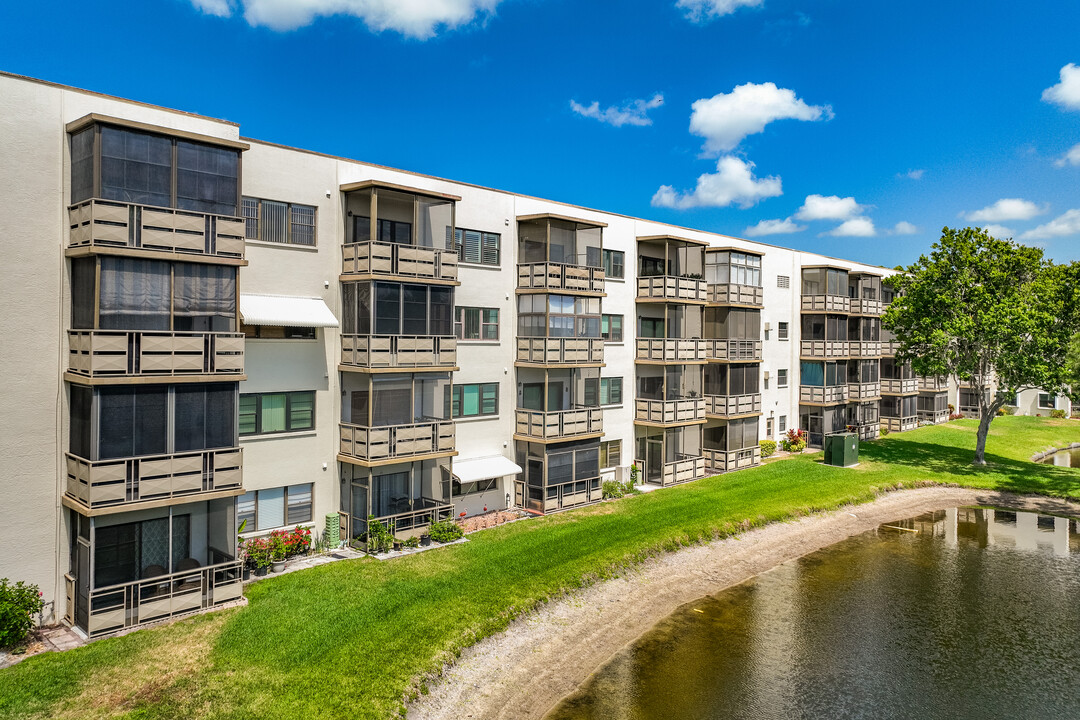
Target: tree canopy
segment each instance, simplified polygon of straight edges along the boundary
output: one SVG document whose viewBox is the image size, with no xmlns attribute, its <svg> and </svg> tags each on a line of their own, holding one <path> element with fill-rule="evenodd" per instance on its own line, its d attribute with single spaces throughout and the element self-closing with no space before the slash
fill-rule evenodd
<svg viewBox="0 0 1080 720">
<path fill-rule="evenodd" d="M 883 316 L 883 326 L 894 334 L 899 345 L 898 359 L 911 361 L 915 373 L 926 376 L 949 376 L 977 391 L 980 417 L 975 464 L 984 464 L 985 437 L 994 416 L 1022 390 L 1036 387 L 1055 394 L 1068 393 L 1071 381 L 1068 362 L 1070 343 L 1080 328 L 1080 262 L 1062 266 L 1045 259 L 1042 250 L 993 237 L 979 228 L 945 229 L 929 254 L 885 281 L 898 294 Z"/>
</svg>

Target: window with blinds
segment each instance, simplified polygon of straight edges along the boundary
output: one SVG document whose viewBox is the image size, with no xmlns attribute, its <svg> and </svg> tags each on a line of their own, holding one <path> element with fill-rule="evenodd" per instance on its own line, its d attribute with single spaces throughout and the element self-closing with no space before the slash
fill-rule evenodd
<svg viewBox="0 0 1080 720">
<path fill-rule="evenodd" d="M 459 262 L 496 266 L 500 264 L 501 235 L 495 233 L 485 232 L 460 228 L 455 228 L 455 249 L 459 256 Z"/>
<path fill-rule="evenodd" d="M 316 246 L 316 207 L 248 197 L 243 197 L 242 202 L 242 215 L 244 219 L 246 239 L 281 244 L 289 244 L 312 247 Z"/>
</svg>

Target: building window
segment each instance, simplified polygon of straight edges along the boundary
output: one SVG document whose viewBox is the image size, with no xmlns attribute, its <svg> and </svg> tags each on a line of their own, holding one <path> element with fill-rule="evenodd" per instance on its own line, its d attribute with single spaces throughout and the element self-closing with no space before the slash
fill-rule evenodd
<svg viewBox="0 0 1080 720">
<path fill-rule="evenodd" d="M 761 287 L 761 256 L 735 251 L 722 251 L 707 253 L 705 279 L 710 284 L 736 284 Z"/>
<path fill-rule="evenodd" d="M 500 265 L 500 258 L 501 238 L 499 234 L 465 229 L 455 228 L 455 250 L 458 254 L 460 262 L 496 266 Z"/>
<path fill-rule="evenodd" d="M 623 341 L 623 315 L 611 315 L 605 314 L 601 316 L 601 336 L 605 342 L 610 342 L 614 343 Z"/>
<path fill-rule="evenodd" d="M 312 340 L 316 339 L 316 328 L 312 327 L 246 325 L 242 323 L 241 328 L 246 338 L 257 339 L 301 339 Z"/>
<path fill-rule="evenodd" d="M 492 416 L 498 414 L 498 383 L 484 383 L 480 384 L 466 384 L 454 385 L 452 389 L 452 417 L 457 418 L 463 417 Z"/>
<path fill-rule="evenodd" d="M 623 398 L 622 399 L 623 377 L 613 377 L 609 378 L 600 378 L 600 405 L 618 405 L 622 404 Z"/>
<path fill-rule="evenodd" d="M 766 437 L 769 438 L 773 437 L 773 418 L 766 418 Z"/>
<path fill-rule="evenodd" d="M 600 443 L 600 457 L 599 464 L 601 468 L 606 468 L 617 467 L 621 465 L 621 440 L 614 440 L 610 441 L 605 441 Z"/>
<path fill-rule="evenodd" d="M 301 484 L 251 491 L 237 498 L 237 528 L 246 520 L 245 532 L 258 532 L 312 521 L 312 483 Z"/>
<path fill-rule="evenodd" d="M 1045 393 L 1039 393 L 1038 400 L 1038 407 L 1041 409 L 1055 409 L 1055 399 L 1051 394 Z"/>
<path fill-rule="evenodd" d="M 452 480 L 452 496 L 457 497 L 480 494 L 490 491 L 498 489 L 498 478 L 488 478 L 470 482 L 462 483 L 455 477 Z"/>
<path fill-rule="evenodd" d="M 768 390 L 769 388 L 769 379 L 768 372 L 764 374 L 762 384 L 763 390 Z"/>
<path fill-rule="evenodd" d="M 789 322 L 778 322 L 778 327 L 777 334 L 778 340 L 785 341 L 789 339 Z"/>
<path fill-rule="evenodd" d="M 239 410 L 239 432 L 241 436 L 309 430 L 314 428 L 315 391 L 300 391 L 296 392 L 245 394 L 240 395 Z"/>
<path fill-rule="evenodd" d="M 245 221 L 245 233 L 246 239 L 282 244 L 290 244 L 306 246 L 316 246 L 316 207 L 248 197 L 242 197 L 242 214 Z"/>
<path fill-rule="evenodd" d="M 606 278 L 623 278 L 625 273 L 624 267 L 625 263 L 625 253 L 622 251 L 617 251 L 605 249 L 602 251 L 603 263 Z"/>
<path fill-rule="evenodd" d="M 601 326 L 600 299 L 565 295 L 528 294 L 518 296 L 518 335 L 522 337 L 560 337 L 601 338 Z"/>
<path fill-rule="evenodd" d="M 777 287 L 780 288 L 786 289 L 790 287 L 790 276 L 782 275 L 777 275 Z"/>
<path fill-rule="evenodd" d="M 788 369 L 777 369 L 777 387 L 783 388 L 788 386 Z"/>
<path fill-rule="evenodd" d="M 464 340 L 499 340 L 499 312 L 498 308 L 458 307 L 455 311 L 455 323 L 454 328 L 456 338 Z"/>
<path fill-rule="evenodd" d="M 787 431 L 787 416 L 779 416 L 778 425 L 778 429 L 781 434 Z"/>
</svg>

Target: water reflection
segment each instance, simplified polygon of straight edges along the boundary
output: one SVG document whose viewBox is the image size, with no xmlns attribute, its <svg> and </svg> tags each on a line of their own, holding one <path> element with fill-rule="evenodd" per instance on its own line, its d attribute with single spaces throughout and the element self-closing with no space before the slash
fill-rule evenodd
<svg viewBox="0 0 1080 720">
<path fill-rule="evenodd" d="M 549 720 L 685 718 L 1008 717 L 1080 717 L 1080 682 L 1074 665 L 1080 651 L 1080 527 L 1075 520 L 998 509 L 953 508 L 893 523 L 778 567 L 746 583 L 692 604 L 661 622 L 549 714 Z"/>
<path fill-rule="evenodd" d="M 1039 462 L 1045 464 L 1050 464 L 1061 467 L 1065 467 L 1080 468 L 1080 448 L 1076 448 L 1069 450 L 1062 450 L 1042 458 Z"/>
</svg>

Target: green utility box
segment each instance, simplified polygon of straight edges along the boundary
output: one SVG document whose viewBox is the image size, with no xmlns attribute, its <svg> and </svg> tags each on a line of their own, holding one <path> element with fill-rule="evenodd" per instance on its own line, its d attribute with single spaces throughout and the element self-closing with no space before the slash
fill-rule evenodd
<svg viewBox="0 0 1080 720">
<path fill-rule="evenodd" d="M 844 467 L 855 465 L 858 461 L 858 436 L 853 433 L 840 433 L 824 436 L 824 463 L 830 465 Z"/>
</svg>

